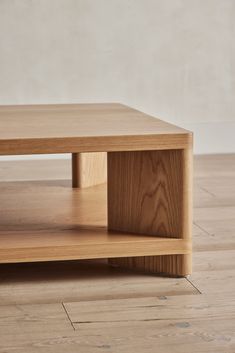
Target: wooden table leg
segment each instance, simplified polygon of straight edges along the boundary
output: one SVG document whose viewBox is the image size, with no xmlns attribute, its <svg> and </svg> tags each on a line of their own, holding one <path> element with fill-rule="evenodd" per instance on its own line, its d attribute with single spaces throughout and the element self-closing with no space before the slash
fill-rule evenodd
<svg viewBox="0 0 235 353">
<path fill-rule="evenodd" d="M 191 214 L 192 202 L 192 174 L 191 170 L 192 166 L 192 152 L 190 148 L 185 150 L 143 151 L 137 152 L 108 152 L 108 229 L 112 230 L 158 236 L 165 237 L 181 238 L 187 240 L 191 246 L 191 234 L 192 218 Z M 191 274 L 191 250 L 188 254 L 184 254 L 157 256 L 149 256 L 108 259 L 111 264 L 157 273 L 163 273 L 176 276 L 183 276 Z"/>
<path fill-rule="evenodd" d="M 83 188 L 93 186 L 99 184 L 105 183 L 107 180 L 107 152 L 96 152 L 94 153 L 72 153 L 72 184 L 73 188 Z"/>
</svg>

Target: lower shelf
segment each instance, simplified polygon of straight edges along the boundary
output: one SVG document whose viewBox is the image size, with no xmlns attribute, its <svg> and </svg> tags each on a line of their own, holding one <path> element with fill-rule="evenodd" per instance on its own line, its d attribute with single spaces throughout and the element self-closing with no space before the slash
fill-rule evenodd
<svg viewBox="0 0 235 353">
<path fill-rule="evenodd" d="M 0 182 L 0 263 L 62 260 L 77 259 L 107 258 L 118 257 L 178 254 L 186 254 L 190 251 L 188 243 L 182 239 L 164 238 L 134 234 L 127 234 L 115 232 L 108 232 L 107 228 L 106 203 L 106 185 L 101 185 L 81 190 L 77 189 L 72 189 L 70 183 L 61 181 L 37 182 Z"/>
</svg>

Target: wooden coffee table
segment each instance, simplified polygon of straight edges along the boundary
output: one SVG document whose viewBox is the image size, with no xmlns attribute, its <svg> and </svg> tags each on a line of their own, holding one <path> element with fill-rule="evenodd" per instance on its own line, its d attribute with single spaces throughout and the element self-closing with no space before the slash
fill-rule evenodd
<svg viewBox="0 0 235 353">
<path fill-rule="evenodd" d="M 121 104 L 72 104 L 68 105 L 0 106 L 0 155 L 13 155 L 67 153 L 72 153 L 72 187 L 57 189 L 52 183 L 45 185 L 39 183 L 2 183 L 0 194 L 0 263 L 46 261 L 81 259 L 108 258 L 111 264 L 117 265 L 149 272 L 164 273 L 169 275 L 184 276 L 191 273 L 192 177 L 192 134 L 188 131 L 151 117 Z"/>
</svg>

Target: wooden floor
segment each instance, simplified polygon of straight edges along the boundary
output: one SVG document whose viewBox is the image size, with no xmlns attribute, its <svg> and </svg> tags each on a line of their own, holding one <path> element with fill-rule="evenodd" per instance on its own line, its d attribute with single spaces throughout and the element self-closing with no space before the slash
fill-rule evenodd
<svg viewBox="0 0 235 353">
<path fill-rule="evenodd" d="M 189 278 L 165 278 L 120 270 L 108 266 L 105 261 L 83 261 L 25 264 L 0 264 L 0 352 L 32 353 L 36 352 L 117 353 L 177 353 L 188 352 L 235 353 L 235 164 L 235 155 L 218 155 L 195 157 L 194 217 L 193 240 L 193 275 Z M 47 161 L 0 162 L 0 187 L 11 180 L 56 180 L 57 188 L 70 187 L 70 164 L 68 160 Z"/>
</svg>

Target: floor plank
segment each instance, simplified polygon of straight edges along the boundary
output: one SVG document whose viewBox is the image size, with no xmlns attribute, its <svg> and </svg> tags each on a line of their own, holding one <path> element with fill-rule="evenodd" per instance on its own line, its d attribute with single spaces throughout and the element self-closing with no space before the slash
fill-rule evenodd
<svg viewBox="0 0 235 353">
<path fill-rule="evenodd" d="M 88 340 L 92 332 L 93 337 L 99 337 L 99 344 L 110 346 L 110 353 L 117 350 L 120 352 L 140 353 L 141 352 L 152 353 L 157 351 L 166 353 L 197 352 L 220 352 L 233 353 L 235 346 L 235 339 L 233 327 L 234 321 L 222 319 L 213 320 L 211 319 L 161 320 L 157 320 L 141 321 L 134 323 L 125 322 L 125 324 L 121 323 L 97 324 L 89 328 L 87 324 L 83 325 L 79 325 L 79 329 L 80 335 L 84 330 Z"/>
<path fill-rule="evenodd" d="M 219 252 L 214 249 L 214 251 L 206 251 L 194 252 L 193 255 L 193 273 L 198 272 L 200 272 L 202 277 L 203 275 L 202 271 L 220 271 L 232 269 L 235 269 L 235 250 L 219 250 Z"/>
<path fill-rule="evenodd" d="M 192 276 L 190 277 L 190 281 L 194 284 L 199 291 L 204 294 L 212 293 L 216 293 L 231 294 L 235 292 L 235 270 L 234 266 L 231 266 L 230 269 L 225 270 L 209 271 L 203 271 L 203 273 L 199 272 L 193 272 Z M 218 256 L 218 260 L 219 262 L 219 258 Z"/>
<path fill-rule="evenodd" d="M 212 178 L 215 177 L 219 177 L 221 178 L 231 176 L 232 178 L 235 174 L 235 154 L 218 154 L 216 155 L 200 155 L 194 156 L 194 177 L 195 179 L 203 177 L 208 177 Z"/>
<path fill-rule="evenodd" d="M 109 267 L 106 263 L 91 261 L 84 262 L 76 261 L 70 262 L 22 264 L 1 265 L 0 282 L 0 305 L 15 304 L 52 303 L 68 301 L 94 300 L 105 299 L 137 297 L 172 295 L 197 294 L 197 290 L 184 278 L 167 278 L 150 275 L 135 273 L 116 268 Z"/>
<path fill-rule="evenodd" d="M 212 178 L 210 177 L 204 178 L 200 178 L 196 179 L 194 189 L 194 207 L 220 207 L 235 206 L 235 185 L 234 181 L 235 179 L 235 175 L 231 177 L 225 177 L 221 178 L 217 177 Z"/>
<path fill-rule="evenodd" d="M 64 304 L 71 320 L 76 325 L 85 324 L 89 325 L 89 324 L 117 322 L 129 322 L 144 321 L 185 319 L 208 318 L 235 318 L 235 299 L 232 295 L 225 297 L 222 295 L 215 294 L 211 295 L 198 295 L 194 296 L 190 295 L 185 295 L 182 300 L 181 296 L 161 297 L 138 298 L 115 300 L 103 300 L 88 302 L 88 301 L 68 303 Z"/>
<path fill-rule="evenodd" d="M 0 311 L 0 337 L 4 335 L 8 335 L 13 336 L 20 334 L 30 334 L 39 332 L 44 333 L 52 332 L 53 333 L 60 331 L 61 332 L 69 332 L 73 331 L 70 321 L 64 308 L 60 302 L 55 304 L 46 304 L 24 305 L 9 305 L 1 306 Z"/>
<path fill-rule="evenodd" d="M 95 323 L 91 324 L 87 323 L 75 325 L 76 330 L 70 333 L 50 332 L 45 333 L 19 334 L 14 336 L 6 335 L 1 336 L 0 347 L 0 353 L 6 353 L 16 351 L 20 353 L 26 353 L 47 352 L 51 353 L 58 352 L 90 353 L 107 352 L 112 353 L 116 352 L 127 353 L 155 353 L 157 351 L 165 353 L 180 353 L 184 352 L 197 353 L 201 352 L 208 353 L 234 353 L 235 346 L 234 323 L 234 318 L 227 319 L 221 318 L 214 320 L 210 317 L 197 319 L 190 318 L 184 319 L 156 320 L 150 320 L 131 322 L 115 322 Z"/>
<path fill-rule="evenodd" d="M 196 180 L 194 183 L 193 202 L 193 204 L 194 208 L 209 207 L 213 206 L 216 202 L 216 199 L 214 195 L 206 189 Z"/>
<path fill-rule="evenodd" d="M 230 206 L 226 207 L 225 206 L 221 207 L 195 208 L 194 211 L 194 222 L 196 227 L 194 231 L 193 245 L 194 251 L 223 250 L 228 250 L 235 249 L 235 206 Z M 200 228 L 201 232 L 197 230 Z"/>
<path fill-rule="evenodd" d="M 233 220 L 232 222 L 228 221 L 226 227 L 224 222 L 216 221 L 210 221 L 200 222 L 206 231 L 199 234 L 195 234 L 193 238 L 193 253 L 200 251 L 216 251 L 214 250 L 221 251 L 235 249 L 235 239 L 234 234 L 235 234 L 233 229 L 235 229 Z"/>
</svg>

